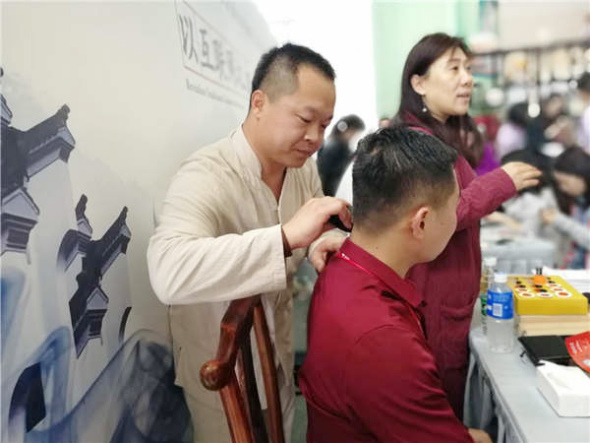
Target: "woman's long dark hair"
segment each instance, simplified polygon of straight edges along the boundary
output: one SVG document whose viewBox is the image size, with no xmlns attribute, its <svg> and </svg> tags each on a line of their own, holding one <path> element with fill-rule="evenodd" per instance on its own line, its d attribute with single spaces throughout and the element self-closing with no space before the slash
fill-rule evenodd
<svg viewBox="0 0 590 443">
<path fill-rule="evenodd" d="M 407 57 L 403 72 L 401 90 L 401 100 L 399 109 L 395 118 L 395 122 L 413 126 L 424 127 L 444 142 L 458 150 L 468 161 L 472 166 L 476 166 L 478 156 L 468 144 L 466 135 L 474 125 L 469 115 L 457 116 L 450 116 L 444 124 L 435 119 L 429 112 L 421 112 L 424 106 L 422 98 L 413 88 L 411 84 L 412 75 L 424 76 L 434 62 L 449 49 L 461 49 L 467 57 L 472 58 L 472 53 L 461 38 L 453 37 L 443 33 L 428 34 L 420 40 L 412 49 Z"/>
<path fill-rule="evenodd" d="M 585 210 L 590 204 L 590 155 L 586 153 L 583 149 L 577 147 L 573 147 L 566 150 L 555 159 L 553 166 L 554 171 L 575 175 L 582 178 L 585 182 L 586 186 L 586 191 L 580 200 L 567 195 L 562 191 L 555 187 L 556 195 L 560 209 L 565 213 L 569 213 L 571 205 L 575 202 L 581 203 Z"/>
</svg>

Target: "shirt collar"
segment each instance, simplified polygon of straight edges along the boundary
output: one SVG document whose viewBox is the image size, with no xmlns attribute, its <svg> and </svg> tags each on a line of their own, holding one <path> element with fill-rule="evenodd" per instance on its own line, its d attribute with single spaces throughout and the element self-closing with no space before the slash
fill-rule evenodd
<svg viewBox="0 0 590 443">
<path fill-rule="evenodd" d="M 340 251 L 358 265 L 370 272 L 373 276 L 379 279 L 384 286 L 393 293 L 399 296 L 408 302 L 412 307 L 417 308 L 423 303 L 423 298 L 411 281 L 402 278 L 394 271 L 384 263 L 354 243 L 350 239 L 346 239 L 341 248 Z"/>
<path fill-rule="evenodd" d="M 254 151 L 246 138 L 241 124 L 239 127 L 230 134 L 230 138 L 243 169 L 255 177 L 261 179 L 262 166 Z"/>
<path fill-rule="evenodd" d="M 262 178 L 262 166 L 260 161 L 245 136 L 242 125 L 241 125 L 231 133 L 229 137 L 234 148 L 239 162 L 241 164 L 243 177 L 254 186 L 259 187 L 263 183 Z M 287 180 L 290 180 L 291 172 L 291 168 L 286 168 L 285 176 L 283 184 L 283 189 Z"/>
</svg>

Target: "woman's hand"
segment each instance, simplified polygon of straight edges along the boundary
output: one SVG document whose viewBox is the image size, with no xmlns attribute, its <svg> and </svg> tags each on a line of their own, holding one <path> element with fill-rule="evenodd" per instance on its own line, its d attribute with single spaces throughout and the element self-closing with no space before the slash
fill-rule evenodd
<svg viewBox="0 0 590 443">
<path fill-rule="evenodd" d="M 529 164 L 522 162 L 510 162 L 501 167 L 510 177 L 512 179 L 517 191 L 530 187 L 535 186 L 539 184 L 539 178 L 542 174 L 540 170 Z"/>
</svg>

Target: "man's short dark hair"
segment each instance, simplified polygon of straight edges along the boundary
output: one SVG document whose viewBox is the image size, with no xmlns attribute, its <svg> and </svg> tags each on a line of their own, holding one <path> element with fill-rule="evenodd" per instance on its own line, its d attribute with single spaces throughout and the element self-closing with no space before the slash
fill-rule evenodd
<svg viewBox="0 0 590 443">
<path fill-rule="evenodd" d="M 319 54 L 304 46 L 288 43 L 280 47 L 275 47 L 263 55 L 259 61 L 253 77 L 251 94 L 258 89 L 262 90 L 273 100 L 283 95 L 291 94 L 297 90 L 297 73 L 300 66 L 305 65 L 314 68 L 328 79 L 334 81 L 335 77 L 334 70 L 328 61 Z"/>
<path fill-rule="evenodd" d="M 453 171 L 453 166 L 457 158 L 457 152 L 435 137 L 420 131 L 401 126 L 381 129 L 367 136 L 360 141 L 356 159 L 353 168 L 353 217 L 355 226 L 372 231 L 376 231 L 389 226 L 396 222 L 411 207 L 427 204 L 437 209 L 444 204 L 452 194 L 455 188 L 455 177 Z"/>
</svg>

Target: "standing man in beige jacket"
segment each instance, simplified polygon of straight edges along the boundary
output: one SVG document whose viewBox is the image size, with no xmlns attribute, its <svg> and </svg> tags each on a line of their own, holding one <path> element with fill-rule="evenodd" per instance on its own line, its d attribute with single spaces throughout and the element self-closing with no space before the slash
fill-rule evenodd
<svg viewBox="0 0 590 443">
<path fill-rule="evenodd" d="M 168 304 L 173 343 L 177 385 L 182 387 L 192 416 L 196 441 L 210 443 L 231 441 L 219 394 L 204 390 L 199 379 L 199 371 L 202 364 L 216 355 L 221 319 L 231 300 L 261 294 L 275 352 L 286 438 L 290 440 L 294 409 L 291 279 L 311 243 L 316 241 L 309 257 L 316 269 L 321 270 L 329 253 L 338 249 L 344 240 L 342 235 L 319 236 L 333 227 L 327 222 L 331 215 L 338 215 L 345 225 L 352 223 L 344 200 L 323 196 L 315 164 L 310 157 L 322 144 L 324 132 L 332 119 L 335 100 L 334 70 L 324 58 L 306 47 L 288 44 L 263 54 L 254 73 L 249 111 L 244 123 L 225 138 L 196 152 L 184 162 L 172 182 L 165 199 L 159 225 L 149 243 L 148 262 L 152 286 L 162 302 Z"/>
</svg>

